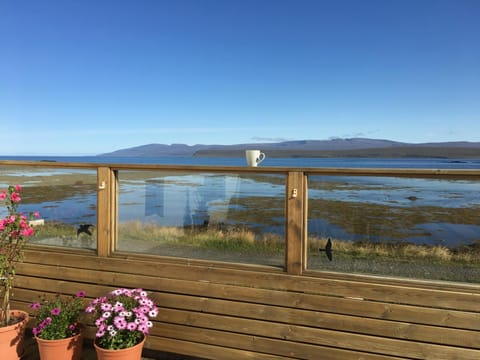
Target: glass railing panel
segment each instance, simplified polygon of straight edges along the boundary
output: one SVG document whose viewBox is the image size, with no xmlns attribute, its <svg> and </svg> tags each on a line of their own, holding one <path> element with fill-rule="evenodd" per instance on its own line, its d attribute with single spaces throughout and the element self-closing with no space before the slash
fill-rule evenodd
<svg viewBox="0 0 480 360">
<path fill-rule="evenodd" d="M 247 175 L 216 173 L 206 173 L 163 171 L 123 171 L 118 172 L 119 182 L 118 233 L 117 250 L 186 258 L 280 266 L 284 266 L 285 244 L 285 176 L 265 174 Z"/>
<path fill-rule="evenodd" d="M 0 168 L 0 189 L 4 189 L 10 185 L 22 185 L 21 200 L 18 210 L 26 214 L 38 211 L 40 215 L 35 236 L 28 238 L 28 243 L 54 246 L 93 249 L 97 248 L 97 235 L 96 231 L 97 213 L 96 170 L 84 169 L 9 166 Z M 0 216 L 4 217 L 7 212 L 6 207 L 0 207 Z"/>
<path fill-rule="evenodd" d="M 320 176 L 308 176 L 308 269 L 427 279 L 480 283 L 480 182 L 476 180 L 386 177 Z"/>
</svg>

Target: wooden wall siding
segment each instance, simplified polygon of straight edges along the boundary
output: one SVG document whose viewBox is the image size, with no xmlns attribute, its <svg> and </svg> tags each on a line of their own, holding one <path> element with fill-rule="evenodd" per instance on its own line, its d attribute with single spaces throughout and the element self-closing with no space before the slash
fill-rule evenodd
<svg viewBox="0 0 480 360">
<path fill-rule="evenodd" d="M 36 247 L 26 251 L 25 262 L 19 266 L 14 297 L 17 307 L 24 309 L 47 289 L 52 293 L 59 292 L 72 294 L 80 290 L 86 290 L 89 297 L 97 297 L 116 287 L 143 287 L 153 293 L 161 309 L 160 313 L 147 344 L 147 348 L 215 359 L 480 359 L 480 288 L 473 286 L 452 285 L 449 289 L 423 288 L 421 282 L 375 283 L 358 279 L 332 279 L 301 275 L 289 275 L 281 271 L 248 266 L 232 269 L 223 264 L 195 261 L 143 258 L 99 257 L 90 252 L 74 253 L 42 247 Z M 93 338 L 94 329 L 90 327 L 88 335 Z"/>
<path fill-rule="evenodd" d="M 307 211 L 307 175 L 396 176 L 480 179 L 480 171 L 476 170 L 368 169 L 307 169 L 183 166 L 82 164 L 72 163 L 48 163 L 47 167 L 98 169 L 97 223 L 98 251 L 37 246 L 30 246 L 25 253 L 25 260 L 18 268 L 13 297 L 14 307 L 27 310 L 29 304 L 45 293 L 73 294 L 84 289 L 90 298 L 100 296 L 117 287 L 142 287 L 154 294 L 161 311 L 146 345 L 148 349 L 171 352 L 211 359 L 229 360 L 256 359 L 329 359 L 338 360 L 423 359 L 446 360 L 465 359 L 480 360 L 480 284 L 464 284 L 406 280 L 305 270 L 305 242 Z M 286 223 L 287 244 L 284 270 L 272 267 L 164 257 L 115 252 L 116 225 L 118 210 L 116 206 L 117 172 L 124 170 L 179 170 L 187 172 L 277 173 L 286 175 Z M 1 166 L 46 167 L 41 162 L 0 161 Z M 92 339 L 96 330 L 89 326 L 87 334 Z M 292 196 L 295 188 L 298 196 Z"/>
</svg>

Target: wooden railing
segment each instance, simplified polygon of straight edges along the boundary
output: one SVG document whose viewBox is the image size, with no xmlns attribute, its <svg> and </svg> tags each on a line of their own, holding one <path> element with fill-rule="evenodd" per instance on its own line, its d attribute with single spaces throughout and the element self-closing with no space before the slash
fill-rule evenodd
<svg viewBox="0 0 480 360">
<path fill-rule="evenodd" d="M 261 168 L 114 164 L 91 164 L 0 161 L 0 168 L 13 167 L 18 169 L 47 168 L 93 169 L 97 171 L 97 251 L 34 245 L 27 249 L 24 263 L 19 266 L 14 297 L 16 306 L 24 309 L 41 294 L 59 292 L 72 294 L 81 289 L 86 290 L 89 297 L 99 296 L 116 287 L 143 287 L 155 295 L 161 310 L 146 346 L 150 350 L 172 352 L 212 359 L 480 359 L 480 281 L 471 284 L 405 279 L 307 270 L 306 262 L 308 177 L 315 175 L 370 176 L 466 179 L 480 179 L 479 170 L 360 169 Z M 285 174 L 285 215 L 286 237 L 284 269 L 259 265 L 220 262 L 213 259 L 191 259 L 115 251 L 118 179 L 117 174 L 127 170 L 152 170 L 212 173 L 261 174 Z M 89 328 L 90 339 L 94 336 L 93 328 Z"/>
</svg>

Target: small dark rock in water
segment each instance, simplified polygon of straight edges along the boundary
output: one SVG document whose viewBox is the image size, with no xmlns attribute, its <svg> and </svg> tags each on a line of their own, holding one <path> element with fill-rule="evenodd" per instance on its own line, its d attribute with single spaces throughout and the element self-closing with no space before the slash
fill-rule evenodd
<svg viewBox="0 0 480 360">
<path fill-rule="evenodd" d="M 413 201 L 414 201 L 418 199 L 416 196 L 410 196 L 406 198 L 410 200 Z"/>
</svg>

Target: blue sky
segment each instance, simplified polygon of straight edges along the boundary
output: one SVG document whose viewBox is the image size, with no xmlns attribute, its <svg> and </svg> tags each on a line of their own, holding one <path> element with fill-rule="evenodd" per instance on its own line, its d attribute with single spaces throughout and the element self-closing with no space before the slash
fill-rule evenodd
<svg viewBox="0 0 480 360">
<path fill-rule="evenodd" d="M 480 1 L 476 0 L 191 0 L 42 0 L 0 0 L 0 155 L 81 155 L 96 154 L 149 143 L 228 144 L 290 140 L 365 137 L 411 142 L 454 141 L 480 141 Z"/>
</svg>

